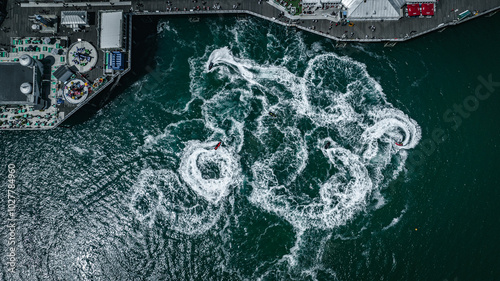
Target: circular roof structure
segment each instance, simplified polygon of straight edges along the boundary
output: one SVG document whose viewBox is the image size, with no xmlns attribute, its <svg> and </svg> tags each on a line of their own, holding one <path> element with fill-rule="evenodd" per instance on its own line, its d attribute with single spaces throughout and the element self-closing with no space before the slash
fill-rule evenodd
<svg viewBox="0 0 500 281">
<path fill-rule="evenodd" d="M 20 86 L 20 90 L 23 94 L 28 95 L 32 93 L 32 87 L 30 83 L 26 82 L 24 83 Z"/>
<path fill-rule="evenodd" d="M 25 54 L 23 55 L 19 58 L 19 63 L 24 66 L 31 66 L 33 62 L 33 59 L 29 56 Z"/>
<path fill-rule="evenodd" d="M 80 79 L 74 79 L 65 84 L 63 92 L 64 93 L 63 95 L 66 101 L 72 104 L 78 104 L 82 102 L 86 99 L 88 95 L 91 90 L 90 86 L 87 83 Z"/>
<path fill-rule="evenodd" d="M 75 43 L 71 46 L 67 55 L 67 61 L 70 66 L 75 66 L 81 74 L 89 71 L 97 64 L 98 54 L 96 48 L 90 43 L 86 41 L 80 41 Z"/>
</svg>

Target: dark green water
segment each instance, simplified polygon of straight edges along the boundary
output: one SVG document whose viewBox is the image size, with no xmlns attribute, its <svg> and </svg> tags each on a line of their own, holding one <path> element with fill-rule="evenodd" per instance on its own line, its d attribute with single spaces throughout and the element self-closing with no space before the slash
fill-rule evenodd
<svg viewBox="0 0 500 281">
<path fill-rule="evenodd" d="M 330 40 L 277 26 L 258 19 L 206 18 L 195 24 L 180 18 L 159 21 L 155 66 L 84 122 L 47 132 L 0 132 L 2 211 L 2 280 L 496 280 L 500 278 L 499 216 L 500 120 L 496 112 L 500 105 L 500 34 L 493 31 L 500 26 L 500 16 L 477 20 L 389 48 L 378 45 L 355 45 L 338 50 Z M 15 164 L 15 229 L 9 227 L 7 165 Z M 15 252 L 14 273 L 10 273 L 9 253 Z M 13 245 L 8 245 L 11 232 L 15 237 Z M 219 141 L 223 142 L 218 150 L 213 149 Z"/>
</svg>

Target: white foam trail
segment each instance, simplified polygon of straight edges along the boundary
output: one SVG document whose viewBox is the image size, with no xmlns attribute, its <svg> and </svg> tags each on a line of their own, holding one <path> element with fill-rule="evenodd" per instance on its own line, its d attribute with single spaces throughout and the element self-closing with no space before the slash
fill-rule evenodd
<svg viewBox="0 0 500 281">
<path fill-rule="evenodd" d="M 237 154 L 245 155 L 245 167 L 250 167 L 248 183 L 253 187 L 248 200 L 258 207 L 278 216 L 292 225 L 297 233 L 295 244 L 281 260 L 293 266 L 300 262 L 300 256 L 308 253 L 303 248 L 311 246 L 309 233 L 316 231 L 328 233 L 362 213 L 384 206 L 383 188 L 403 170 L 409 149 L 417 146 L 421 133 L 418 124 L 403 112 L 393 107 L 386 99 L 380 84 L 367 73 L 366 66 L 349 58 L 330 53 L 324 54 L 323 45 L 316 43 L 309 47 L 300 37 L 300 32 L 288 37 L 289 42 L 280 46 L 272 33 L 268 34 L 267 45 L 257 44 L 247 39 L 255 33 L 261 35 L 263 31 L 238 23 L 226 33 L 221 25 L 209 22 L 211 32 L 221 41 L 229 41 L 228 47 L 208 46 L 200 57 L 198 53 L 189 59 L 191 98 L 182 109 L 174 113 L 180 117 L 189 116 L 186 120 L 167 127 L 164 133 L 150 132 L 144 140 L 144 151 L 157 148 L 173 161 L 169 169 L 150 172 L 141 182 L 161 181 L 156 188 L 141 183 L 134 200 L 152 197 L 149 209 L 135 210 L 138 218 L 147 222 L 156 217 L 165 221 L 168 228 L 187 234 L 202 233 L 213 227 L 226 213 L 225 204 L 233 204 L 232 190 L 242 183 L 243 174 Z M 178 134 L 193 118 L 197 118 L 199 134 Z M 309 267 L 307 275 L 314 279 L 317 268 Z M 264 53 L 258 60 L 247 59 L 259 53 Z M 224 142 L 218 150 L 213 150 L 219 139 Z M 319 264 L 323 252 L 319 250 L 316 258 Z M 277 118 L 270 118 L 268 111 L 276 112 Z M 158 32 L 175 35 L 175 30 L 165 31 Z M 404 147 L 395 146 L 396 141 L 403 141 Z M 193 107 L 201 107 L 201 117 L 198 110 L 189 110 Z M 329 149 L 323 148 L 326 141 L 330 142 Z M 328 240 L 328 236 L 322 240 L 320 247 Z M 198 138 L 197 142 L 183 136 Z M 212 70 L 207 70 L 210 63 L 214 64 Z M 179 167 L 177 171 L 171 171 L 172 167 Z"/>
<path fill-rule="evenodd" d="M 335 144 L 325 152 L 330 161 L 339 171 L 320 186 L 319 198 L 309 198 L 302 196 L 294 196 L 288 193 L 286 187 L 282 185 L 272 185 L 278 181 L 270 169 L 261 163 L 257 163 L 253 168 L 254 182 L 254 191 L 250 197 L 250 201 L 271 212 L 276 213 L 287 220 L 295 227 L 302 230 L 312 227 L 322 229 L 330 229 L 344 224 L 366 206 L 366 200 L 372 188 L 372 184 L 368 172 L 358 156 L 349 151 Z M 352 178 L 346 182 L 345 178 Z"/>
<path fill-rule="evenodd" d="M 161 21 L 163 22 L 159 22 L 157 26 L 157 34 L 162 35 L 166 32 L 170 32 L 176 35 L 178 35 L 178 34 L 177 30 L 176 30 L 170 26 L 170 22 L 168 21 Z"/>
<path fill-rule="evenodd" d="M 216 150 L 213 148 L 217 145 L 218 141 L 203 143 L 196 141 L 189 141 L 186 145 L 181 161 L 179 172 L 182 178 L 192 190 L 205 199 L 210 202 L 216 204 L 224 197 L 228 195 L 230 191 L 230 187 L 235 186 L 240 180 L 240 174 L 239 161 L 231 150 L 224 145 L 222 145 Z"/>
<path fill-rule="evenodd" d="M 408 205 L 407 207 L 406 205 L 406 207 L 402 212 L 401 210 L 401 214 L 398 217 L 394 218 L 393 219 L 389 225 L 385 226 L 382 230 L 384 231 L 390 228 L 395 226 L 395 225 L 399 223 L 405 213 L 406 213 Z"/>
<path fill-rule="evenodd" d="M 247 80 L 250 85 L 258 85 L 266 94 L 277 98 L 277 102 L 270 103 L 267 96 L 254 97 L 263 104 L 264 111 L 256 120 L 258 129 L 252 132 L 264 145 L 273 140 L 270 134 L 277 129 L 284 137 L 284 142 L 274 151 L 264 154 L 252 167 L 254 189 L 250 197 L 250 201 L 270 212 L 276 213 L 294 225 L 298 229 L 316 228 L 331 229 L 344 224 L 369 205 L 367 198 L 373 195 L 378 198 L 376 208 L 383 206 L 385 201 L 379 190 L 391 179 L 396 177 L 403 168 L 406 157 L 404 150 L 414 148 L 420 139 L 421 133 L 418 124 L 401 111 L 392 107 L 386 100 L 381 87 L 366 71 L 366 66 L 347 57 L 340 57 L 334 54 L 325 54 L 316 56 L 309 61 L 304 77 L 300 77 L 280 66 L 263 66 L 248 60 L 234 58 L 227 47 L 212 52 L 208 61 L 217 64 L 231 66 L 232 72 L 223 72 L 233 80 L 240 78 Z M 339 135 L 335 139 L 329 138 L 333 145 L 323 152 L 337 172 L 323 183 L 319 183 L 319 197 L 314 198 L 295 194 L 289 189 L 306 168 L 309 151 L 300 131 L 295 126 L 300 119 L 306 119 L 312 121 L 314 125 L 313 129 L 333 127 Z M 271 123 L 267 121 L 267 110 L 283 114 L 287 113 L 287 125 L 277 122 Z M 403 141 L 402 150 L 395 148 L 395 141 Z M 313 131 L 303 133 L 311 137 Z M 283 171 L 288 172 L 284 177 Z M 341 143 L 350 145 L 345 147 Z"/>
<path fill-rule="evenodd" d="M 167 169 L 158 170 L 146 169 L 141 171 L 137 181 L 133 188 L 132 200 L 129 207 L 139 221 L 148 224 L 151 228 L 156 220 L 160 220 L 168 228 L 175 231 L 189 235 L 195 235 L 203 233 L 212 228 L 220 219 L 223 213 L 224 207 L 220 204 L 212 204 L 200 198 L 185 184 L 180 181 L 176 173 Z"/>
<path fill-rule="evenodd" d="M 225 48 L 218 49 L 212 52 L 207 62 L 206 68 L 208 68 L 209 64 L 212 63 L 214 64 L 214 68 L 220 65 L 225 65 L 230 67 L 237 71 L 242 77 L 251 82 L 255 83 L 254 78 L 254 74 L 250 71 L 251 63 L 252 62 L 239 59 L 238 60 L 233 57 L 228 47 L 223 47 Z"/>
<path fill-rule="evenodd" d="M 131 200 L 129 207 L 131 211 L 135 214 L 136 219 L 143 223 L 147 222 L 151 228 L 154 223 L 159 203 L 162 199 L 163 194 L 159 189 L 159 182 L 157 176 L 153 170 L 143 170 L 139 176 L 137 181 L 133 188 L 133 192 Z"/>
<path fill-rule="evenodd" d="M 203 56 L 189 58 L 192 100 L 201 101 L 203 129 L 207 131 L 203 138 L 217 141 L 174 140 L 182 151 L 174 152 L 179 160 L 178 174 L 168 171 L 169 192 L 163 191 L 163 198 L 154 209 L 172 225 L 181 225 L 193 234 L 211 228 L 220 218 L 225 200 L 234 188 L 242 183 L 242 174 L 237 153 L 249 154 L 253 158 L 250 167 L 252 176 L 249 182 L 253 188 L 248 200 L 253 204 L 288 221 L 300 235 L 309 229 L 330 230 L 345 224 L 367 209 L 380 208 L 385 202 L 381 189 L 402 171 L 408 150 L 418 145 L 421 133 L 418 124 L 404 113 L 387 102 L 381 86 L 368 74 L 364 64 L 333 54 L 313 55 L 322 51 L 322 45 L 316 44 L 303 74 L 299 76 L 281 65 L 289 63 L 284 58 L 279 66 L 272 63 L 260 63 L 244 58 L 249 49 L 239 48 L 242 58 L 235 57 L 228 48 L 207 47 Z M 330 168 L 321 179 L 316 175 L 310 159 L 318 159 L 317 146 L 324 156 L 323 160 Z M 162 138 L 175 138 L 167 129 L 158 138 L 146 138 L 145 147 L 153 146 Z M 298 240 L 288 257 L 291 265 L 303 244 Z M 186 205 L 171 190 L 181 190 L 190 201 Z M 245 147 L 245 133 L 253 135 L 257 143 Z M 218 88 L 210 88 L 214 79 L 220 79 Z M 225 141 L 218 150 L 213 150 L 219 140 Z M 268 44 L 267 49 L 280 52 L 273 44 Z M 277 118 L 269 118 L 268 111 L 276 112 Z M 403 141 L 402 149 L 394 146 L 396 141 Z M 325 140 L 331 143 L 329 149 L 324 149 Z M 305 185 L 312 191 L 302 192 Z M 214 64 L 212 70 L 207 70 L 210 63 Z M 235 40 L 245 40 L 238 35 Z"/>
<path fill-rule="evenodd" d="M 376 141 L 381 141 L 392 144 L 401 141 L 404 146 L 398 147 L 401 149 L 410 149 L 415 147 L 418 143 L 421 137 L 421 130 L 417 123 L 399 110 L 395 109 L 390 109 L 384 108 L 384 109 L 370 113 L 374 116 L 374 124 L 366 129 L 361 136 L 361 142 L 369 146 L 365 154 L 368 155 L 373 156 L 377 149 Z"/>
</svg>

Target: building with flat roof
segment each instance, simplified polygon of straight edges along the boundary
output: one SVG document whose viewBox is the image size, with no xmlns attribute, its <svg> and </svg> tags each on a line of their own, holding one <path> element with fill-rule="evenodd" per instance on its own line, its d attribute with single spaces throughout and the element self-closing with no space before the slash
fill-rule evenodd
<svg viewBox="0 0 500 281">
<path fill-rule="evenodd" d="M 23 105 L 34 106 L 37 108 L 41 108 L 45 106 L 44 102 L 41 98 L 41 87 L 43 71 L 43 68 L 40 62 L 34 60 L 28 56 L 20 58 L 20 62 L 4 62 L 0 63 L 0 85 L 0 104 L 5 105 Z"/>
<path fill-rule="evenodd" d="M 66 83 L 74 74 L 67 65 L 62 65 L 56 70 L 55 70 L 53 74 L 55 78 L 59 81 L 63 83 Z"/>
<path fill-rule="evenodd" d="M 123 11 L 101 11 L 100 14 L 99 32 L 100 42 L 100 49 L 121 49 L 123 46 Z"/>
</svg>

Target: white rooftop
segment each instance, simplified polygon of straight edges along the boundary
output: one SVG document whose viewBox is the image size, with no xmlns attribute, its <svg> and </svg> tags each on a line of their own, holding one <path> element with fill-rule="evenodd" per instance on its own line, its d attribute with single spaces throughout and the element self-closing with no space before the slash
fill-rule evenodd
<svg viewBox="0 0 500 281">
<path fill-rule="evenodd" d="M 87 23 L 87 11 L 62 11 L 61 14 L 61 24 L 64 25 L 71 25 L 69 26 L 78 25 L 86 25 Z"/>
<path fill-rule="evenodd" d="M 100 19 L 100 48 L 105 49 L 115 49 L 122 48 L 122 32 L 123 12 L 119 11 L 114 12 L 102 12 Z"/>
<path fill-rule="evenodd" d="M 346 8 L 347 6 L 347 18 L 352 19 L 398 19 L 401 17 L 400 13 L 400 9 L 403 5 L 399 6 L 399 3 L 394 3 L 397 1 L 385 0 L 344 0 L 343 3 Z"/>
<path fill-rule="evenodd" d="M 402 17 L 401 8 L 408 3 L 416 3 L 431 2 L 435 4 L 436 0 L 302 0 L 302 3 L 309 6 L 321 6 L 324 4 L 330 4 L 341 3 L 344 7 L 347 14 L 347 19 L 360 20 L 368 20 L 381 19 L 396 20 Z"/>
</svg>

